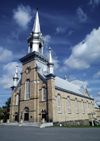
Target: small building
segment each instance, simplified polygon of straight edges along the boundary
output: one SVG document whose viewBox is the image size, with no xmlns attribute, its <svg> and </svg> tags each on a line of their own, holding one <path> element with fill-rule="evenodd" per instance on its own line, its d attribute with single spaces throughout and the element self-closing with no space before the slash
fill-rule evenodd
<svg viewBox="0 0 100 141">
<path fill-rule="evenodd" d="M 97 106 L 96 102 L 94 106 L 95 108 L 95 115 L 96 113 L 95 117 L 99 122 L 100 120 L 100 107 L 98 106 Z"/>
<path fill-rule="evenodd" d="M 17 66 L 16 68 L 16 72 L 14 77 L 13 78 L 14 83 L 12 87 L 11 103 L 10 108 L 10 117 L 9 117 L 11 122 L 19 121 L 23 118 L 23 121 L 36 122 L 40 122 L 42 118 L 43 120 L 44 118 L 46 122 L 52 122 L 55 124 L 63 123 L 65 125 L 89 125 L 89 120 L 88 113 L 92 113 L 95 112 L 94 105 L 94 100 L 89 94 L 86 88 L 86 87 L 82 89 L 78 86 L 70 82 L 69 83 L 65 76 L 65 79 L 60 78 L 54 74 L 54 68 L 53 70 L 54 65 L 53 58 L 52 60 L 51 48 L 49 48 L 49 58 L 46 58 L 43 53 L 43 49 L 44 41 L 40 28 L 39 18 L 38 14 L 38 10 L 37 9 L 34 25 L 31 33 L 28 39 L 28 54 L 21 58 L 20 61 L 23 64 L 22 69 L 21 78 L 18 82 L 18 77 Z"/>
</svg>

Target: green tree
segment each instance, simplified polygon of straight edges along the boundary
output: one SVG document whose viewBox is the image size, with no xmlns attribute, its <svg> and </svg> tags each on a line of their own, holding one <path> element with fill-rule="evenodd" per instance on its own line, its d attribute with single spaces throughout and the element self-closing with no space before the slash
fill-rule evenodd
<svg viewBox="0 0 100 141">
<path fill-rule="evenodd" d="M 3 110 L 0 106 L 0 119 L 3 119 Z"/>
<path fill-rule="evenodd" d="M 4 106 L 2 106 L 2 109 L 0 106 L 0 119 L 3 119 L 5 123 L 7 119 L 9 119 L 10 105 L 11 98 L 7 98 L 9 99 L 6 101 Z"/>
</svg>

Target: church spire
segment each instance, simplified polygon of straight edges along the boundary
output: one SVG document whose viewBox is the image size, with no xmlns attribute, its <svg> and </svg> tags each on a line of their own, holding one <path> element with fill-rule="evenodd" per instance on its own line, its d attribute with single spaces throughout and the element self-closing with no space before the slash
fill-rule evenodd
<svg viewBox="0 0 100 141">
<path fill-rule="evenodd" d="M 42 34 L 40 30 L 40 26 L 39 19 L 38 10 L 37 8 L 36 15 L 33 27 L 32 32 L 30 34 L 29 38 L 27 39 L 28 41 L 28 53 L 36 51 L 37 52 L 41 52 L 39 53 L 43 54 L 43 48 L 44 40 L 42 36 Z"/>
<path fill-rule="evenodd" d="M 13 78 L 14 85 L 16 88 L 18 80 L 19 79 L 18 76 L 18 71 L 17 70 L 18 66 L 16 66 L 16 72 Z"/>
<path fill-rule="evenodd" d="M 37 10 L 36 15 L 33 27 L 32 32 L 36 33 L 40 33 L 41 32 L 40 29 L 39 17 L 38 12 L 38 7 Z"/>
<path fill-rule="evenodd" d="M 87 81 L 83 80 L 83 86 L 86 90 L 86 82 Z"/>
<path fill-rule="evenodd" d="M 51 48 L 49 46 L 49 63 L 53 63 L 52 58 L 51 52 Z"/>
</svg>

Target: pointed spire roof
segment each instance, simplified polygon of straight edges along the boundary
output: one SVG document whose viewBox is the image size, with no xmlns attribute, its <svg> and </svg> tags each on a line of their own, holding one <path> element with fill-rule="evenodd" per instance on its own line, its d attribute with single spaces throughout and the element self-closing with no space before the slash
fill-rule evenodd
<svg viewBox="0 0 100 141">
<path fill-rule="evenodd" d="M 51 52 L 51 48 L 49 46 L 49 63 L 53 63 Z"/>
<path fill-rule="evenodd" d="M 53 68 L 54 64 L 52 58 L 51 52 L 51 48 L 49 46 L 49 61 L 48 65 L 49 69 L 49 73 L 53 74 Z"/>
<path fill-rule="evenodd" d="M 83 86 L 86 90 L 86 82 L 87 81 L 83 80 L 83 85 L 85 86 Z"/>
<path fill-rule="evenodd" d="M 36 14 L 36 15 L 33 27 L 32 31 L 35 33 L 37 33 L 41 32 L 40 29 L 39 17 L 38 12 L 38 8 Z"/>
<path fill-rule="evenodd" d="M 17 78 L 18 76 L 18 71 L 17 70 L 18 66 L 16 66 L 16 72 L 14 77 Z"/>
</svg>

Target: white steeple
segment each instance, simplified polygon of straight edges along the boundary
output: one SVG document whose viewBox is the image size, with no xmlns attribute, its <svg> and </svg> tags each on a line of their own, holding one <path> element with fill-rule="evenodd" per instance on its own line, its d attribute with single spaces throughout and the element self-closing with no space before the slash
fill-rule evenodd
<svg viewBox="0 0 100 141">
<path fill-rule="evenodd" d="M 39 19 L 38 10 L 37 8 L 36 15 L 33 27 L 31 34 L 30 32 L 30 37 L 26 40 L 28 40 L 28 53 L 36 51 L 37 52 L 39 52 L 43 54 L 43 48 L 44 40 L 42 36 L 42 32 L 41 34 Z"/>
<path fill-rule="evenodd" d="M 16 88 L 18 81 L 19 78 L 18 77 L 18 71 L 17 70 L 18 66 L 16 66 L 16 72 L 13 78 L 14 85 Z"/>
<path fill-rule="evenodd" d="M 83 86 L 86 90 L 87 86 L 86 88 L 86 82 L 87 81 L 83 80 Z"/>
<path fill-rule="evenodd" d="M 40 33 L 41 31 L 40 30 L 40 26 L 39 19 L 38 10 L 37 10 L 35 19 L 33 27 L 33 30 L 31 30 L 35 33 Z"/>
<path fill-rule="evenodd" d="M 53 62 L 51 52 L 51 48 L 49 46 L 49 61 L 48 65 L 49 69 L 49 73 L 53 73 L 52 74 L 54 73 L 53 70 L 54 63 Z"/>
<path fill-rule="evenodd" d="M 51 48 L 49 46 L 49 63 L 53 63 L 52 58 L 51 52 Z"/>
</svg>

